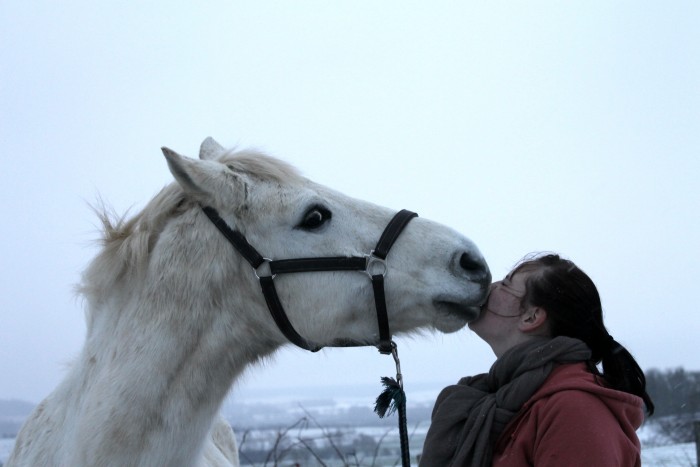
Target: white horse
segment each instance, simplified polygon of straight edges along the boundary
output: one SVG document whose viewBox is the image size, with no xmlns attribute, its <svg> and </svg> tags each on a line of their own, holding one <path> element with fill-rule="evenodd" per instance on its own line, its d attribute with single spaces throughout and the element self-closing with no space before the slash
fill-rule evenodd
<svg viewBox="0 0 700 467">
<path fill-rule="evenodd" d="M 186 158 L 164 148 L 168 164 L 176 182 L 164 188 L 140 213 L 129 219 L 113 219 L 101 213 L 104 229 L 103 248 L 83 274 L 80 290 L 87 303 L 87 334 L 83 350 L 63 382 L 35 409 L 19 433 L 8 466 L 157 466 L 238 465 L 237 449 L 231 428 L 216 415 L 230 387 L 243 370 L 288 342 L 271 318 L 254 271 L 205 215 L 201 206 L 213 207 L 230 227 L 239 231 L 265 256 L 275 258 L 364 255 L 372 249 L 393 214 L 391 210 L 351 198 L 305 179 L 287 164 L 259 153 L 226 151 L 209 138 L 202 144 L 200 160 Z M 422 327 L 452 333 L 476 316 L 491 277 L 485 262 L 473 243 L 453 230 L 418 217 L 404 229 L 390 253 L 385 284 L 390 331 L 401 334 Z M 340 338 L 375 344 L 379 335 L 371 284 L 366 274 L 348 271 L 289 274 L 276 278 L 280 299 L 295 329 L 305 338 L 322 345 Z"/>
</svg>

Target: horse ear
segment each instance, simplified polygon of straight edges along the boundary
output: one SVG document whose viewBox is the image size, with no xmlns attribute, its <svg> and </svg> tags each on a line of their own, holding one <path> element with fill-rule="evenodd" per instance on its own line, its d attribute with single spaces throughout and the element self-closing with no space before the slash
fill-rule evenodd
<svg viewBox="0 0 700 467">
<path fill-rule="evenodd" d="M 199 155 L 199 158 L 203 160 L 214 160 L 224 152 L 225 152 L 225 148 L 216 141 L 211 137 L 208 137 L 201 143 Z"/>
<path fill-rule="evenodd" d="M 246 191 L 245 182 L 240 177 L 225 173 L 226 167 L 221 163 L 205 160 L 198 160 L 185 157 L 166 147 L 161 147 L 172 174 L 188 196 L 205 205 L 211 205 L 215 207 L 240 205 L 244 200 Z"/>
</svg>

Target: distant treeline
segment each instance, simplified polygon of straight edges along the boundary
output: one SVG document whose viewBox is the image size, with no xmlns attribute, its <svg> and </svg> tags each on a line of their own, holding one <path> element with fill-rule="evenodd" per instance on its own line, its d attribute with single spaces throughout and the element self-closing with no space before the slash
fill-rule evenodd
<svg viewBox="0 0 700 467">
<path fill-rule="evenodd" d="M 655 405 L 655 411 L 654 418 L 677 415 L 678 416 L 700 416 L 700 371 L 687 371 L 681 368 L 663 370 L 652 369 L 645 372 L 647 383 L 647 390 Z"/>
</svg>

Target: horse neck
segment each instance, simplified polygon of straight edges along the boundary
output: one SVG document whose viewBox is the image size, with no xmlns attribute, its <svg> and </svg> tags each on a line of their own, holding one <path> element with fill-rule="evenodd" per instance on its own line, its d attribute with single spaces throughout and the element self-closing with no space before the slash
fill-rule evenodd
<svg viewBox="0 0 700 467">
<path fill-rule="evenodd" d="M 153 260 L 144 277 L 114 285 L 109 296 L 89 304 L 91 318 L 83 354 L 64 393 L 77 394 L 75 404 L 82 414 L 75 431 L 77 440 L 90 440 L 90 446 L 81 441 L 83 456 L 90 456 L 87 463 L 99 463 L 101 458 L 111 461 L 129 456 L 125 464 L 136 458 L 145 465 L 149 459 L 168 465 L 191 464 L 192 456 L 198 452 L 222 401 L 234 380 L 248 366 L 280 345 L 273 332 L 265 333 L 269 319 L 258 321 L 260 299 L 249 281 L 235 280 L 236 271 L 229 268 L 226 279 L 211 277 L 212 265 L 207 269 L 198 268 L 181 258 L 160 257 Z M 197 270 L 208 271 L 209 277 L 193 277 Z M 250 330 L 264 330 L 256 335 Z M 234 295 L 229 289 L 238 289 Z"/>
</svg>

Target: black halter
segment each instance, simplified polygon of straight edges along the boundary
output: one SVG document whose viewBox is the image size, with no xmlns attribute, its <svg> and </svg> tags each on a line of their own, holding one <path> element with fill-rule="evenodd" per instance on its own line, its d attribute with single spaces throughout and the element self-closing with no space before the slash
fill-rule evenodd
<svg viewBox="0 0 700 467">
<path fill-rule="evenodd" d="M 203 211 L 214 224 L 243 257 L 251 264 L 260 282 L 264 296 L 272 317 L 280 330 L 289 341 L 302 348 L 314 352 L 318 351 L 325 346 L 311 342 L 299 335 L 289 320 L 279 299 L 273 280 L 277 274 L 286 273 L 330 271 L 365 271 L 371 279 L 374 293 L 379 331 L 379 341 L 376 346 L 382 354 L 391 354 L 394 346 L 391 340 L 384 291 L 384 277 L 387 272 L 386 258 L 393 244 L 411 219 L 418 214 L 407 210 L 401 210 L 392 218 L 382 234 L 374 250 L 361 257 L 328 257 L 273 260 L 264 257 L 249 243 L 241 232 L 231 229 L 212 207 L 203 207 Z M 327 346 L 344 347 L 374 345 L 349 339 L 336 339 Z M 269 274 L 258 274 L 266 262 L 269 268 Z"/>
</svg>

